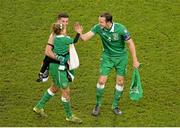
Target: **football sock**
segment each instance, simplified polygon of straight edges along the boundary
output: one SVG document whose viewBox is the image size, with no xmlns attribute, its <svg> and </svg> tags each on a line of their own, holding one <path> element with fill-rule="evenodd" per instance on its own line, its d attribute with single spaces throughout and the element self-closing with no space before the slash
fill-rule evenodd
<svg viewBox="0 0 180 128">
<path fill-rule="evenodd" d="M 72 112 L 70 102 L 68 101 L 63 97 L 61 97 L 61 100 L 64 107 L 65 113 L 67 118 L 71 118 L 72 116 Z"/>
<path fill-rule="evenodd" d="M 104 86 L 106 85 L 101 85 L 98 83 L 97 82 L 96 95 L 96 105 L 99 106 L 101 105 L 103 93 L 104 93 Z"/>
<path fill-rule="evenodd" d="M 121 95 L 122 97 L 123 90 L 123 86 L 117 85 L 116 83 L 116 86 L 114 94 L 113 104 L 112 105 L 113 109 L 117 107 L 118 107 L 118 105 Z"/>
<path fill-rule="evenodd" d="M 47 102 L 51 99 L 49 98 L 53 98 L 51 97 L 54 96 L 54 93 L 50 91 L 52 90 L 48 89 L 44 94 L 40 100 L 37 104 L 36 107 L 40 109 L 44 108 L 44 107 L 46 103 Z"/>
</svg>

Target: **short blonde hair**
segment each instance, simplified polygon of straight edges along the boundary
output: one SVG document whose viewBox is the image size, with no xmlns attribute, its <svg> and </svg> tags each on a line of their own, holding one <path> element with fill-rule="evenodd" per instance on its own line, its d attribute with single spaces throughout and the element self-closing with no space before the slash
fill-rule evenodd
<svg viewBox="0 0 180 128">
<path fill-rule="evenodd" d="M 56 34 L 58 34 L 56 35 L 60 34 L 61 31 L 65 29 L 65 26 L 63 24 L 57 23 L 53 23 L 52 27 L 52 31 Z"/>
</svg>

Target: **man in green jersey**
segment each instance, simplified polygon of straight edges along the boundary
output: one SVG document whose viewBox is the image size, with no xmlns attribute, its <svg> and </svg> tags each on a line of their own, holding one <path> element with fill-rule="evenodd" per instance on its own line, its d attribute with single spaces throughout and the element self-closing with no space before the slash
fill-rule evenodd
<svg viewBox="0 0 180 128">
<path fill-rule="evenodd" d="M 124 78 L 128 61 L 128 57 L 127 52 L 125 47 L 125 43 L 127 43 L 131 53 L 133 61 L 133 65 L 134 69 L 139 67 L 139 63 L 136 54 L 135 46 L 133 41 L 131 38 L 129 33 L 126 28 L 122 24 L 113 22 L 112 19 L 112 15 L 108 13 L 102 13 L 99 17 L 99 24 L 95 25 L 90 31 L 84 34 L 81 33 L 80 38 L 84 41 L 91 39 L 95 34 L 98 34 L 101 38 L 102 43 L 104 48 L 101 56 L 100 69 L 100 74 L 97 85 L 96 92 L 96 104 L 92 112 L 92 115 L 97 116 L 99 115 L 102 98 L 104 91 L 105 84 L 107 80 L 107 78 L 110 72 L 113 68 L 115 68 L 117 76 L 116 77 L 116 83 L 115 87 L 113 103 L 112 104 L 112 108 L 113 112 L 117 115 L 121 115 L 122 113 L 118 106 L 120 97 L 122 96 L 124 85 Z M 77 26 L 79 25 L 78 29 L 75 31 L 79 31 L 77 30 L 83 28 L 78 23 Z"/>
</svg>

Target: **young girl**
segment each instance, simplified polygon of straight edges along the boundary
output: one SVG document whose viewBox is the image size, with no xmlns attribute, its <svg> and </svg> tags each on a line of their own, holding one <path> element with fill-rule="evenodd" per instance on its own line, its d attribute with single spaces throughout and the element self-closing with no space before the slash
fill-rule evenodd
<svg viewBox="0 0 180 128">
<path fill-rule="evenodd" d="M 55 23 L 54 23 L 52 27 L 52 29 L 55 35 L 54 40 L 54 46 L 53 51 L 57 59 L 60 60 L 60 64 L 58 63 L 51 63 L 49 69 L 50 73 L 52 77 L 54 86 L 56 86 L 60 91 L 61 89 L 61 101 L 64 107 L 65 112 L 66 116 L 66 120 L 71 122 L 80 123 L 83 121 L 79 118 L 74 116 L 71 109 L 70 100 L 70 95 L 69 80 L 68 76 L 69 72 L 71 77 L 73 73 L 73 72 L 68 71 L 68 61 L 70 57 L 69 52 L 69 45 L 72 44 L 73 44 L 74 40 L 66 35 L 66 29 L 64 25 L 63 24 Z M 55 94 L 50 90 L 52 89 L 48 89 L 42 97 L 41 99 L 33 109 L 36 113 L 44 117 L 48 117 L 47 116 L 44 111 L 45 103 Z"/>
</svg>

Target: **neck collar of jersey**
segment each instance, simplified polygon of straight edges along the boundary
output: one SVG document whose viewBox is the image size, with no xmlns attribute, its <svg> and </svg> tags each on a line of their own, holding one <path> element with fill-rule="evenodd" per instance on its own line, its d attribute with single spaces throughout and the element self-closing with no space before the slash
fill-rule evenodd
<svg viewBox="0 0 180 128">
<path fill-rule="evenodd" d="M 55 37 L 61 38 L 62 37 L 66 37 L 63 35 L 58 35 Z"/>
<path fill-rule="evenodd" d="M 114 32 L 114 23 L 112 23 L 112 26 L 110 32 Z"/>
</svg>

